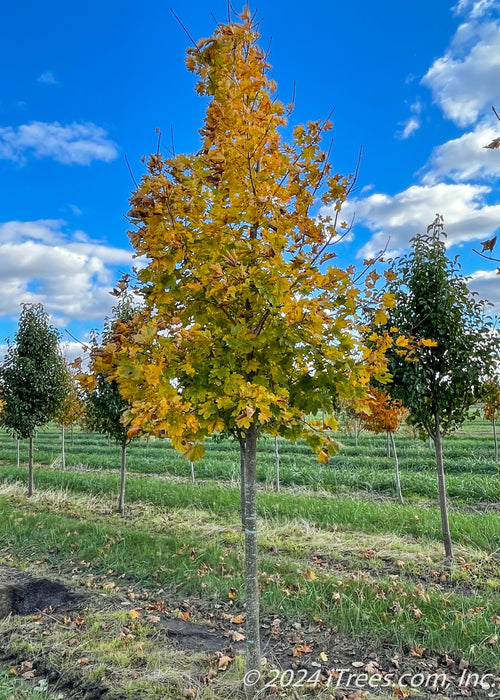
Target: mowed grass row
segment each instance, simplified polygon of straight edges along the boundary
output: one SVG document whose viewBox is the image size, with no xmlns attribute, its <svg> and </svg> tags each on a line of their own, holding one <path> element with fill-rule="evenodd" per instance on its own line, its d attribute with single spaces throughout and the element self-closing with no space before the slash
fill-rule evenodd
<svg viewBox="0 0 500 700">
<path fill-rule="evenodd" d="M 473 579 L 472 571 L 480 572 L 485 560 L 479 553 L 464 552 L 471 569 L 465 567 L 459 572 L 466 582 L 475 582 L 451 592 L 438 584 L 425 589 L 418 575 L 436 564 L 440 556 L 421 544 L 404 539 L 375 540 L 359 532 L 352 534 L 315 529 L 299 518 L 282 521 L 261 519 L 261 541 L 260 580 L 262 612 L 290 621 L 305 620 L 332 627 L 349 634 L 361 635 L 408 650 L 418 644 L 468 660 L 491 669 L 500 668 L 499 653 L 489 642 L 495 633 L 494 619 L 500 607 L 499 583 L 492 578 L 478 582 Z M 216 514 L 213 509 L 175 507 L 166 519 L 162 510 L 143 504 L 128 521 L 111 514 L 109 501 L 51 490 L 28 500 L 17 487 L 0 495 L 3 517 L 0 523 L 0 545 L 3 552 L 13 554 L 22 561 L 31 561 L 72 570 L 81 583 L 101 588 L 113 581 L 120 587 L 137 584 L 164 588 L 182 599 L 189 595 L 203 596 L 207 601 L 228 600 L 229 591 L 236 595 L 235 610 L 243 610 L 243 539 L 237 513 Z M 376 572 L 377 556 L 370 560 L 354 558 L 339 568 L 337 556 L 368 545 L 383 550 L 383 557 L 404 557 L 399 564 L 413 574 L 416 580 Z M 289 499 L 281 494 L 278 500 L 281 511 Z"/>
<path fill-rule="evenodd" d="M 269 519 L 302 519 L 318 527 L 330 530 L 336 527 L 370 533 L 393 533 L 399 535 L 408 535 L 437 543 L 441 543 L 441 523 L 439 509 L 416 504 L 402 506 L 392 501 L 376 501 L 317 492 L 305 493 L 276 493 L 262 490 L 258 495 L 257 509 L 260 516 Z M 167 509 L 196 507 L 208 511 L 218 516 L 239 514 L 240 509 L 240 489 L 222 484 L 206 482 L 195 484 L 162 479 L 154 476 L 140 477 L 128 475 L 125 501 L 130 504 L 141 502 Z M 117 473 L 62 471 L 37 468 L 35 472 L 35 488 L 66 490 L 71 493 L 107 496 L 118 493 L 119 478 Z M 451 511 L 450 516 L 450 527 L 453 540 L 464 545 L 477 547 L 489 552 L 500 550 L 500 514 L 496 512 L 475 512 Z M 25 484 L 26 468 L 0 466 L 0 482 Z"/>
<path fill-rule="evenodd" d="M 363 491 L 394 496 L 394 466 L 392 458 L 386 456 L 385 436 L 373 436 L 362 432 L 356 447 L 353 436 L 339 434 L 337 438 L 341 444 L 341 452 L 332 458 L 328 465 L 319 465 L 306 444 L 301 443 L 293 444 L 280 439 L 280 477 L 282 485 L 326 490 L 334 492 Z M 457 436 L 445 440 L 445 457 L 448 492 L 451 499 L 461 504 L 496 503 L 500 500 L 499 466 L 492 458 L 491 441 L 484 436 L 491 430 L 487 421 L 476 420 L 467 425 L 467 430 Z M 435 500 L 437 496 L 437 484 L 433 452 L 427 441 L 423 442 L 407 434 L 397 435 L 403 493 L 409 499 Z M 164 440 L 141 441 L 131 443 L 128 452 L 128 471 L 132 473 L 170 475 L 189 478 L 191 466 Z M 117 468 L 120 460 L 118 446 L 108 444 L 104 437 L 74 431 L 73 444 L 68 436 L 66 443 L 67 469 L 83 469 L 108 470 Z M 195 464 L 196 479 L 220 480 L 236 482 L 239 478 L 239 452 L 237 444 L 230 440 L 206 440 L 206 457 Z M 60 460 L 60 433 L 54 426 L 40 432 L 36 440 L 35 457 L 38 464 L 57 466 Z M 271 438 L 259 440 L 258 479 L 260 483 L 271 485 L 275 477 L 274 444 Z M 0 432 L 0 462 L 13 465 L 17 458 L 15 442 L 7 435 Z M 27 445 L 21 445 L 21 460 L 27 460 Z M 475 428 L 478 433 L 477 437 L 470 433 Z"/>
</svg>

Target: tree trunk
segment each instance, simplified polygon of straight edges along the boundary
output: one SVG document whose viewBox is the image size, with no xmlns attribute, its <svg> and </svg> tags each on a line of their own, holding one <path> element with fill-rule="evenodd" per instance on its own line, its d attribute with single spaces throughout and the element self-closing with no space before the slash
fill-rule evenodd
<svg viewBox="0 0 500 700">
<path fill-rule="evenodd" d="M 63 423 L 61 426 L 61 466 L 62 470 L 65 470 L 66 466 L 65 449 L 65 427 Z"/>
<path fill-rule="evenodd" d="M 20 441 L 18 437 L 17 439 L 17 466 L 19 469 L 20 465 Z"/>
<path fill-rule="evenodd" d="M 34 488 L 33 471 L 33 436 L 29 436 L 29 450 L 28 473 L 28 497 L 32 497 Z"/>
<path fill-rule="evenodd" d="M 358 446 L 359 425 L 358 419 L 356 416 L 354 419 L 355 444 L 356 449 Z"/>
<path fill-rule="evenodd" d="M 496 429 L 496 419 L 493 419 L 492 422 L 493 435 L 494 445 L 494 460 L 498 462 L 498 445 Z"/>
<path fill-rule="evenodd" d="M 386 443 L 387 457 L 390 458 L 391 456 L 391 440 L 390 435 L 388 432 L 386 435 Z"/>
<path fill-rule="evenodd" d="M 122 443 L 121 448 L 121 458 L 120 481 L 120 490 L 118 502 L 118 509 L 119 513 L 123 516 L 125 512 L 125 492 L 126 470 L 126 443 Z"/>
<path fill-rule="evenodd" d="M 440 422 L 439 413 L 435 413 L 435 424 L 434 441 L 439 489 L 439 501 L 441 516 L 443 541 L 445 552 L 446 562 L 450 564 L 453 560 L 453 551 L 449 525 L 445 477 L 443 464 L 442 443 L 440 428 Z"/>
<path fill-rule="evenodd" d="M 109 433 L 107 437 L 108 449 L 111 445 L 111 437 Z"/>
<path fill-rule="evenodd" d="M 242 438 L 240 441 L 240 487 L 241 507 L 241 511 L 242 529 L 245 533 L 245 481 L 246 477 L 245 460 L 245 443 Z"/>
<path fill-rule="evenodd" d="M 74 426 L 75 425 L 71 424 L 70 432 L 71 440 L 71 444 L 73 447 L 74 441 Z"/>
<path fill-rule="evenodd" d="M 400 476 L 399 465 L 394 436 L 392 432 L 388 432 L 388 437 L 390 440 L 394 457 L 395 465 L 395 478 L 396 488 L 398 500 L 400 504 L 404 504 L 401 487 Z"/>
<path fill-rule="evenodd" d="M 191 478 L 193 485 L 195 482 L 195 477 L 194 464 L 191 460 L 190 464 L 191 472 Z"/>
<path fill-rule="evenodd" d="M 278 436 L 274 437 L 275 461 L 276 486 L 276 489 L 279 493 L 280 489 L 280 458 L 278 440 Z"/>
<path fill-rule="evenodd" d="M 245 437 L 241 443 L 243 457 L 244 469 L 242 469 L 244 498 L 243 505 L 244 512 L 243 516 L 245 539 L 245 569 L 246 591 L 246 636 L 247 652 L 246 671 L 260 671 L 261 663 L 259 608 L 258 565 L 257 544 L 257 520 L 256 505 L 257 487 L 256 470 L 257 428 L 253 423 L 248 429 Z M 253 697 L 258 689 L 258 685 L 246 689 Z"/>
</svg>

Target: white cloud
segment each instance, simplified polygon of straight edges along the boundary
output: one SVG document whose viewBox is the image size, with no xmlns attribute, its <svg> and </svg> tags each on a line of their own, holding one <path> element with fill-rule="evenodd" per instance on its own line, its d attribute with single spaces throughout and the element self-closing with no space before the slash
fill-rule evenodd
<svg viewBox="0 0 500 700">
<path fill-rule="evenodd" d="M 468 285 L 470 289 L 478 293 L 478 297 L 491 302 L 493 306 L 489 307 L 488 314 L 500 314 L 500 279 L 497 270 L 497 265 L 492 261 L 492 269 L 488 270 L 479 270 L 472 274 Z"/>
<path fill-rule="evenodd" d="M 422 110 L 422 103 L 418 100 L 412 104 L 410 108 L 412 115 L 409 119 L 404 122 L 399 123 L 403 128 L 402 130 L 396 133 L 396 136 L 401 139 L 406 139 L 409 137 L 419 129 L 421 125 L 420 115 Z"/>
<path fill-rule="evenodd" d="M 117 267 L 128 271 L 133 262 L 131 251 L 104 245 L 81 236 L 69 236 L 63 232 L 64 222 L 59 220 L 41 220 L 32 222 L 21 222 L 13 221 L 0 224 L 0 281 L 2 288 L 0 299 L 0 315 L 17 316 L 21 303 L 40 302 L 48 312 L 68 320 L 86 320 L 101 319 L 111 311 L 113 299 L 109 292 L 119 274 Z"/>
<path fill-rule="evenodd" d="M 462 127 L 472 125 L 491 105 L 500 103 L 500 24 L 494 20 L 481 23 L 473 21 L 460 26 L 450 47 L 443 57 L 437 58 L 421 82 L 433 92 L 433 100 L 441 109 L 446 117 Z M 476 6 L 476 17 L 479 10 L 479 3 L 458 3 Z"/>
<path fill-rule="evenodd" d="M 96 160 L 109 162 L 117 158 L 118 152 L 117 145 L 106 137 L 108 132 L 92 123 L 75 123 L 62 125 L 57 122 L 49 123 L 35 121 L 25 124 L 16 127 L 0 127 L 0 158 L 24 164 L 28 156 L 32 155 L 38 159 L 46 157 L 51 158 L 63 164 L 74 164 L 87 165 Z"/>
<path fill-rule="evenodd" d="M 399 132 L 398 132 L 397 136 L 402 139 L 406 139 L 410 136 L 416 131 L 420 128 L 420 121 L 414 117 L 410 117 L 404 124 L 404 128 Z"/>
<path fill-rule="evenodd" d="M 472 19 L 476 19 L 483 16 L 493 8 L 498 7 L 498 0 L 461 0 L 454 6 L 453 10 L 456 15 L 464 15 Z"/>
<path fill-rule="evenodd" d="M 408 247 L 410 238 L 426 229 L 438 212 L 444 216 L 448 245 L 491 237 L 500 225 L 500 205 L 486 205 L 485 198 L 490 191 L 490 187 L 468 184 L 448 184 L 440 183 L 435 185 L 413 186 L 394 196 L 377 193 L 363 199 L 354 199 L 347 202 L 342 211 L 345 218 L 349 219 L 355 212 L 357 224 L 361 223 L 372 231 L 372 238 L 360 249 L 359 256 L 370 257 L 385 247 L 390 237 L 389 249 L 393 251 Z M 324 208 L 320 213 L 329 214 L 328 208 Z"/>
<path fill-rule="evenodd" d="M 472 179 L 495 178 L 500 176 L 500 159 L 498 151 L 484 148 L 500 134 L 500 125 L 497 120 L 487 119 L 480 122 L 473 131 L 468 132 L 435 148 L 425 169 L 429 171 L 423 177 L 424 184 L 433 184 L 444 177 L 449 178 L 456 182 L 464 182 Z"/>
<path fill-rule="evenodd" d="M 50 71 L 45 71 L 37 78 L 37 82 L 38 82 L 45 85 L 59 85 L 59 83 L 52 72 Z"/>
</svg>

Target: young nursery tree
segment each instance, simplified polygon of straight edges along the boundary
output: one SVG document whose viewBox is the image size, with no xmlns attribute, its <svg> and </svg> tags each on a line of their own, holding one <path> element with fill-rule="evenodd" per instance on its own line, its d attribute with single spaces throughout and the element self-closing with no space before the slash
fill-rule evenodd
<svg viewBox="0 0 500 700">
<path fill-rule="evenodd" d="M 132 404 L 125 418 L 131 422 L 130 435 L 139 430 L 170 437 L 173 445 L 192 461 L 202 457 L 204 437 L 218 431 L 229 431 L 240 444 L 242 484 L 242 515 L 245 537 L 247 669 L 259 669 L 260 661 L 256 510 L 256 438 L 263 432 L 308 440 L 322 461 L 327 461 L 333 443 L 321 426 L 308 421 L 306 416 L 322 410 L 331 414 L 333 396 L 357 397 L 364 393 L 372 375 L 385 376 L 385 335 L 371 350 L 360 343 L 360 308 L 365 304 L 380 307 L 373 289 L 375 272 L 369 272 L 369 289 L 358 290 L 353 269 L 343 270 L 328 263 L 335 256 L 331 248 L 341 232 L 340 210 L 352 184 L 350 179 L 332 173 L 327 153 L 320 149 L 321 136 L 332 126 L 324 121 L 295 127 L 291 143 L 283 142 L 281 132 L 291 111 L 278 100 L 264 52 L 257 45 L 258 33 L 247 9 L 239 21 L 217 26 L 213 36 L 188 49 L 186 64 L 198 76 L 196 91 L 208 99 L 199 152 L 165 158 L 158 153 L 148 158 L 147 171 L 131 200 L 130 219 L 138 229 L 130 233 L 131 242 L 145 265 L 139 270 L 137 291 L 145 305 L 126 325 L 118 321 L 95 369 L 117 366 L 112 375 L 119 383 L 122 395 Z M 311 210 L 318 200 L 332 207 L 332 216 L 314 217 Z"/>
<path fill-rule="evenodd" d="M 14 344 L 10 344 L 0 370 L 0 396 L 4 403 L 1 414 L 2 425 L 18 439 L 28 438 L 29 442 L 28 483 L 28 496 L 33 495 L 33 440 L 37 429 L 54 419 L 64 397 L 65 388 L 64 373 L 64 362 L 59 349 L 59 332 L 49 324 L 49 319 L 41 304 L 23 304 Z"/>
<path fill-rule="evenodd" d="M 81 398 L 74 371 L 67 361 L 63 360 L 64 366 L 64 374 L 63 378 L 64 386 L 64 396 L 54 418 L 55 422 L 61 427 L 61 466 L 64 471 L 66 464 L 66 451 L 65 446 L 66 429 L 69 427 L 72 431 L 75 424 L 83 417 L 84 411 L 84 404 Z"/>
<path fill-rule="evenodd" d="M 110 376 L 116 368 L 112 364 L 105 369 L 102 368 L 101 361 L 103 347 L 108 343 L 113 336 L 113 329 L 126 324 L 135 312 L 132 296 L 128 290 L 128 277 L 113 291 L 119 300 L 114 308 L 112 317 L 107 319 L 100 344 L 96 334 L 93 339 L 90 355 L 90 360 L 88 372 L 82 372 L 80 358 L 75 364 L 81 369 L 77 376 L 84 393 L 85 412 L 83 418 L 86 429 L 106 435 L 120 445 L 121 451 L 120 486 L 118 501 L 118 511 L 122 516 L 125 511 L 126 457 L 127 447 L 134 435 L 130 434 L 127 426 L 123 419 L 125 411 L 130 408 L 130 402 L 123 397 L 118 382 Z"/>
<path fill-rule="evenodd" d="M 442 437 L 460 426 L 467 417 L 470 407 L 480 398 L 484 378 L 490 374 L 495 350 L 491 327 L 485 314 L 486 303 L 476 299 L 467 287 L 467 281 L 461 274 L 457 259 L 449 260 L 446 254 L 443 218 L 438 215 L 425 234 L 419 234 L 412 239 L 412 252 L 394 261 L 390 276 L 395 277 L 388 287 L 395 299 L 395 305 L 390 311 L 389 323 L 408 339 L 396 343 L 390 351 L 389 369 L 394 376 L 390 394 L 401 401 L 410 410 L 409 421 L 426 433 L 434 441 L 439 488 L 439 497 L 445 553 L 448 563 L 454 558 L 449 526 L 442 446 Z M 429 348 L 427 342 L 413 343 L 413 351 L 408 354 L 405 350 L 409 338 L 432 340 L 438 345 Z"/>
<path fill-rule="evenodd" d="M 483 414 L 486 419 L 491 421 L 493 434 L 494 448 L 494 457 L 495 461 L 498 461 L 498 443 L 496 427 L 497 420 L 500 416 L 500 383 L 498 377 L 487 379 L 484 386 L 482 398 L 483 402 Z"/>
<path fill-rule="evenodd" d="M 395 463 L 395 480 L 397 496 L 400 503 L 404 503 L 402 494 L 398 459 L 394 437 L 394 433 L 398 431 L 402 423 L 408 414 L 408 410 L 403 406 L 400 400 L 392 398 L 388 392 L 380 388 L 372 387 L 368 396 L 366 409 L 362 410 L 359 414 L 362 425 L 364 428 L 377 434 L 382 433 L 386 433 L 388 438 L 388 444 L 392 446 L 392 450 Z"/>
</svg>

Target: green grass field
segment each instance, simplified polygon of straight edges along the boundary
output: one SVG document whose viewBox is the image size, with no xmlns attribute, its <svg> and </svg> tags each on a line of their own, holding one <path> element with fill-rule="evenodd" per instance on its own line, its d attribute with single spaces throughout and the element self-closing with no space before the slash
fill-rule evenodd
<svg viewBox="0 0 500 700">
<path fill-rule="evenodd" d="M 494 462 L 490 425 L 478 419 L 444 444 L 448 489 L 451 503 L 450 522 L 457 560 L 451 572 L 442 568 L 442 550 L 435 470 L 429 442 L 416 441 L 409 430 L 396 437 L 405 505 L 396 504 L 392 460 L 386 456 L 386 438 L 362 433 L 357 448 L 351 435 L 338 434 L 341 450 L 326 466 L 318 464 L 306 445 L 280 442 L 281 492 L 274 491 L 274 442 L 269 438 L 260 440 L 258 460 L 260 535 L 260 580 L 263 621 L 280 618 L 285 637 L 297 625 L 317 627 L 315 649 L 320 650 L 329 630 L 359 641 L 360 654 L 366 642 L 406 658 L 425 646 L 426 654 L 443 654 L 486 671 L 500 672 L 499 628 L 500 616 L 500 487 L 498 464 Z M 135 442 L 129 449 L 126 517 L 114 513 L 118 483 L 119 449 L 101 437 L 78 432 L 66 444 L 66 471 L 60 469 L 60 435 L 53 426 L 39 433 L 35 448 L 35 497 L 25 497 L 27 445 L 21 445 L 21 468 L 16 467 L 16 444 L 5 434 L 0 434 L 0 551 L 3 563 L 55 573 L 96 591 L 162 591 L 174 611 L 176 602 L 199 600 L 201 618 L 229 603 L 235 612 L 244 612 L 243 545 L 239 515 L 239 451 L 233 441 L 209 441 L 205 458 L 195 465 L 196 484 L 191 483 L 190 466 L 164 441 Z M 139 664 L 133 654 L 106 646 L 95 613 L 87 611 L 88 628 L 78 635 L 75 651 L 91 661 L 79 670 L 91 683 L 100 677 L 116 686 L 116 697 L 176 698 L 184 693 L 187 680 L 153 683 L 148 658 Z M 0 632 L 20 657 L 52 654 L 57 631 L 51 630 L 51 652 L 42 636 L 34 641 L 17 624 L 0 623 Z M 217 689 L 197 683 L 196 698 L 233 697 L 240 668 L 235 664 Z M 144 646 L 152 645 L 154 626 L 141 619 Z M 181 660 L 159 656 L 155 646 L 154 663 L 175 669 Z M 192 658 L 194 678 L 203 677 L 204 659 Z M 64 669 L 72 656 L 52 660 Z"/>
</svg>

